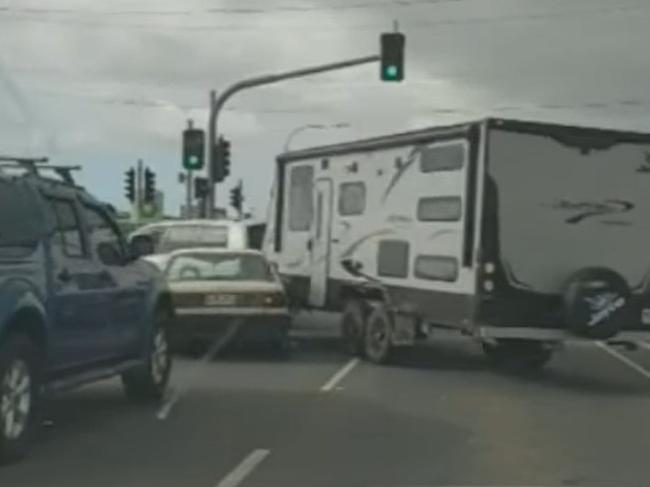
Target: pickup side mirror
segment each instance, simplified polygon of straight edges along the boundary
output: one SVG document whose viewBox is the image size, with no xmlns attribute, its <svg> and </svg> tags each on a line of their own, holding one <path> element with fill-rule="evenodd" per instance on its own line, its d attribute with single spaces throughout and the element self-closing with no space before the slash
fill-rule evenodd
<svg viewBox="0 0 650 487">
<path fill-rule="evenodd" d="M 150 236 L 146 235 L 135 235 L 131 240 L 129 245 L 132 258 L 136 259 L 145 256 L 150 255 L 154 253 L 154 244 L 153 240 Z"/>
<path fill-rule="evenodd" d="M 341 265 L 345 271 L 355 276 L 359 276 L 363 266 L 361 262 L 350 259 L 345 259 L 341 261 Z"/>
</svg>

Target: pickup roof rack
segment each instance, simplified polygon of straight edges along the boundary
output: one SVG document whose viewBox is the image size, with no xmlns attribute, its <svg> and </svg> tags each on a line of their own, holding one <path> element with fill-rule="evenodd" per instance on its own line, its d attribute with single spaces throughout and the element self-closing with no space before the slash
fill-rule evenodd
<svg viewBox="0 0 650 487">
<path fill-rule="evenodd" d="M 39 177 L 41 176 L 40 171 L 45 170 L 50 170 L 56 173 L 64 183 L 74 186 L 76 186 L 74 179 L 72 175 L 72 171 L 78 171 L 82 167 L 78 165 L 74 166 L 58 165 L 48 165 L 48 157 L 34 158 L 24 157 L 4 156 L 0 155 L 0 170 L 3 168 L 15 168 L 24 169 L 26 173 Z"/>
</svg>

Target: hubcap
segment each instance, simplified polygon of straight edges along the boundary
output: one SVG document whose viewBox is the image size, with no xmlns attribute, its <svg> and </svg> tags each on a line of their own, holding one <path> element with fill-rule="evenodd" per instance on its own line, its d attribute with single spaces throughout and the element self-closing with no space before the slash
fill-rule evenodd
<svg viewBox="0 0 650 487">
<path fill-rule="evenodd" d="M 25 430 L 28 424 L 31 407 L 31 380 L 29 368 L 24 361 L 17 359 L 9 366 L 4 375 L 0 384 L 0 424 L 5 438 L 12 439 L 18 438 Z"/>
<path fill-rule="evenodd" d="M 153 350 L 151 357 L 151 369 L 153 378 L 156 383 L 160 383 L 163 379 L 169 365 L 168 346 L 165 333 L 162 329 L 158 329 L 154 337 Z"/>
</svg>

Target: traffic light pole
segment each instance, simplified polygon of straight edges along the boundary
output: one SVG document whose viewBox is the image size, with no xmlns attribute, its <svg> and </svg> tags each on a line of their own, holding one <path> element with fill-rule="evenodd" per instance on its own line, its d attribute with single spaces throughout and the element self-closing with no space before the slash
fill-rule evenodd
<svg viewBox="0 0 650 487">
<path fill-rule="evenodd" d="M 142 203 L 144 190 L 143 163 L 142 159 L 138 159 L 136 171 L 135 199 L 135 206 L 136 222 L 140 222 L 142 215 Z"/>
<path fill-rule="evenodd" d="M 207 139 L 207 160 L 208 177 L 207 218 L 213 218 L 215 209 L 216 197 L 214 162 L 215 152 L 213 148 L 218 137 L 218 115 L 228 99 L 238 92 L 247 89 L 259 86 L 271 84 L 290 79 L 303 77 L 324 72 L 339 70 L 380 61 L 381 56 L 373 55 L 339 62 L 315 66 L 282 73 L 257 76 L 237 82 L 230 86 L 217 97 L 215 91 L 210 91 L 210 112 Z"/>
</svg>

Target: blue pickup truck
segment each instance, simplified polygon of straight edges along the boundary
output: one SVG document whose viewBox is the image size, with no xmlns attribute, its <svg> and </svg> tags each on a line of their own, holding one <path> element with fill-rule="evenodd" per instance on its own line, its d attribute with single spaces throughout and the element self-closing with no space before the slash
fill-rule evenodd
<svg viewBox="0 0 650 487">
<path fill-rule="evenodd" d="M 108 207 L 66 178 L 61 181 L 43 176 L 43 170 L 33 170 L 10 175 L 0 169 L 0 463 L 16 460 L 25 454 L 38 429 L 44 395 L 114 376 L 121 376 L 127 398 L 140 401 L 161 400 L 168 382 L 172 363 L 167 344 L 167 325 L 173 318 L 173 305 L 160 271 L 140 257 L 153 251 L 153 244 L 146 235 L 127 244 Z"/>
</svg>

